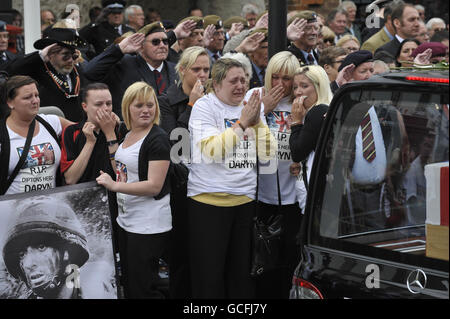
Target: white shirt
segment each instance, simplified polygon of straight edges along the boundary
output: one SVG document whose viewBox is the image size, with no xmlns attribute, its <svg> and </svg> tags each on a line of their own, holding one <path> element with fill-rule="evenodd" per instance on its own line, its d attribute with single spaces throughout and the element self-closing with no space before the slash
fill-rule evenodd
<svg viewBox="0 0 450 319">
<path fill-rule="evenodd" d="M 118 224 L 128 232 L 140 234 L 151 234 L 167 232 L 172 228 L 172 221 L 170 205 L 170 193 L 159 200 L 155 200 L 154 197 L 144 196 L 135 196 L 117 192 L 117 198 L 119 213 L 117 220 Z M 124 149 L 122 143 L 116 152 L 115 158 L 116 162 L 116 180 L 128 183 L 139 182 L 138 169 L 138 161 L 140 149 L 145 137 L 132 145 Z"/>
<path fill-rule="evenodd" d="M 275 109 L 267 115 L 267 123 L 270 130 L 273 135 L 278 142 L 277 159 L 278 174 L 279 180 L 281 205 L 293 204 L 297 202 L 296 196 L 295 185 L 296 177 L 290 174 L 289 169 L 292 163 L 289 141 L 291 132 L 290 125 L 288 125 L 287 119 L 291 112 L 292 104 L 289 96 L 281 99 Z M 269 174 L 261 174 L 261 168 L 270 164 L 260 164 L 259 187 L 258 200 L 267 204 L 278 205 L 277 173 Z M 245 102 L 249 99 L 254 90 L 258 90 L 262 91 L 262 88 L 254 88 L 246 93 Z M 264 104 L 262 103 L 261 109 L 264 109 Z"/>
<path fill-rule="evenodd" d="M 14 194 L 54 188 L 56 185 L 56 174 L 59 166 L 61 155 L 61 151 L 57 142 L 41 123 L 36 121 L 36 125 L 39 125 L 39 133 L 32 138 L 29 151 L 23 168 L 19 170 L 20 171 L 5 194 Z M 26 141 L 26 137 L 22 137 L 13 131 L 7 126 L 8 132 L 10 139 L 10 154 L 8 176 L 11 175 L 20 158 Z M 62 132 L 62 128 L 59 117 L 55 115 L 49 115 L 39 114 L 43 119 L 48 122 L 59 137 Z"/>
<path fill-rule="evenodd" d="M 386 156 L 386 151 L 380 124 L 374 107 L 372 106 L 368 111 L 370 116 L 372 128 L 372 132 L 374 139 L 376 153 L 376 157 L 372 162 L 368 162 L 363 156 L 362 135 L 361 127 L 358 128 L 357 134 L 355 140 L 355 159 L 352 171 L 353 178 L 353 182 L 360 184 L 376 184 L 381 183 L 384 179 L 387 165 Z"/>
<path fill-rule="evenodd" d="M 256 141 L 250 139 L 246 141 L 240 138 L 237 145 L 233 150 L 233 152 L 225 155 L 225 159 L 219 162 L 215 162 L 201 153 L 201 141 L 207 138 L 221 134 L 237 120 L 240 118 L 243 105 L 237 106 L 228 105 L 222 102 L 216 97 L 214 93 L 210 93 L 199 99 L 195 104 L 192 110 L 189 122 L 189 129 L 191 137 L 192 152 L 192 156 L 188 182 L 188 196 L 190 197 L 205 193 L 210 193 L 221 192 L 236 195 L 245 195 L 253 199 L 255 198 L 256 188 Z M 262 111 L 261 118 L 265 123 Z"/>
</svg>

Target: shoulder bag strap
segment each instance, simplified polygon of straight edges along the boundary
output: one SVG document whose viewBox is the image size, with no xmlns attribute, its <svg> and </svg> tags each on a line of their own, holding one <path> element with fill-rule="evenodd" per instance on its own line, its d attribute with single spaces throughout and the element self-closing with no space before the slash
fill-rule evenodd
<svg viewBox="0 0 450 319">
<path fill-rule="evenodd" d="M 29 128 L 24 148 L 20 158 L 15 168 L 12 173 L 8 179 L 4 189 L 6 194 L 6 192 L 9 188 L 17 175 L 19 171 L 25 162 L 27 156 L 29 151 L 34 132 L 36 120 L 33 120 L 29 127 Z"/>
<path fill-rule="evenodd" d="M 307 189 L 308 191 L 308 187 L 307 170 L 307 159 L 301 162 L 302 170 L 302 176 L 306 191 Z"/>
<path fill-rule="evenodd" d="M 55 130 L 53 128 L 48 122 L 38 115 L 36 115 L 36 120 L 40 122 L 47 130 L 52 136 L 59 145 L 59 139 L 57 135 Z"/>
</svg>

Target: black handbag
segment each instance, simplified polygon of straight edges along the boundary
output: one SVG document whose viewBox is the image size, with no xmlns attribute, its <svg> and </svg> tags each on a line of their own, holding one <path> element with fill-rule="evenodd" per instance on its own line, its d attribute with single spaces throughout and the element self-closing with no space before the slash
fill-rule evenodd
<svg viewBox="0 0 450 319">
<path fill-rule="evenodd" d="M 269 219 L 265 222 L 256 216 L 254 217 L 253 234 L 253 240 L 252 263 L 250 274 L 253 277 L 257 277 L 269 271 L 278 267 L 280 262 L 280 253 L 282 241 L 283 227 L 283 215 L 279 214 L 269 216 Z M 279 209 L 281 206 L 281 198 L 279 184 L 278 169 L 277 172 L 277 180 Z M 258 158 L 257 160 L 257 185 L 256 202 L 258 202 L 259 171 Z"/>
<path fill-rule="evenodd" d="M 260 220 L 256 216 L 254 219 L 253 235 L 254 241 L 253 246 L 252 266 L 250 274 L 254 277 L 259 276 L 270 270 L 278 267 L 280 258 L 281 236 L 283 229 L 283 215 L 272 215 L 266 223 Z"/>
</svg>

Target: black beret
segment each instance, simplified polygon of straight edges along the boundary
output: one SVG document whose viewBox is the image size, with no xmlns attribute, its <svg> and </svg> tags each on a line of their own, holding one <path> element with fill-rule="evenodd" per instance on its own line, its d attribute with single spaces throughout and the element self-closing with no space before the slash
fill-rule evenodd
<svg viewBox="0 0 450 319">
<path fill-rule="evenodd" d="M 345 67 L 351 64 L 354 64 L 356 68 L 357 67 L 362 64 L 366 62 L 372 62 L 373 60 L 373 56 L 371 52 L 367 50 L 359 50 L 348 54 L 341 64 L 338 70 L 339 71 L 340 71 Z"/>
</svg>

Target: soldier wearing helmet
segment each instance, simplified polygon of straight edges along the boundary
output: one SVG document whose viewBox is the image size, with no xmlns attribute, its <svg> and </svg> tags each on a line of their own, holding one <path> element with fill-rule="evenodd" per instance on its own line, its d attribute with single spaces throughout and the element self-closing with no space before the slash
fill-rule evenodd
<svg viewBox="0 0 450 319">
<path fill-rule="evenodd" d="M 3 258 L 8 272 L 14 277 L 23 281 L 30 290 L 29 298 L 74 299 L 82 297 L 79 281 L 79 268 L 83 266 L 89 258 L 89 254 L 86 235 L 73 210 L 67 205 L 63 203 L 56 203 L 50 198 L 40 198 L 24 206 L 11 222 L 3 250 Z"/>
</svg>

